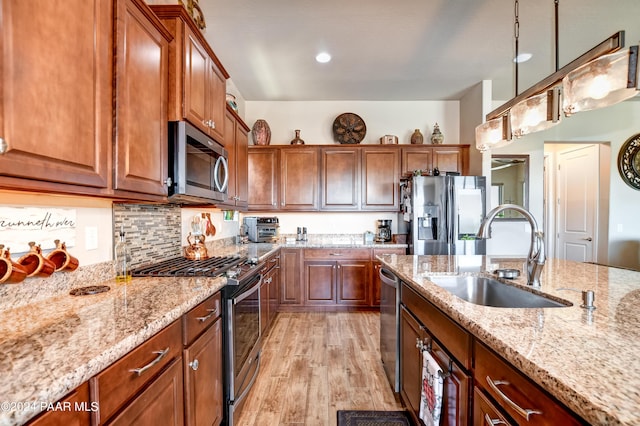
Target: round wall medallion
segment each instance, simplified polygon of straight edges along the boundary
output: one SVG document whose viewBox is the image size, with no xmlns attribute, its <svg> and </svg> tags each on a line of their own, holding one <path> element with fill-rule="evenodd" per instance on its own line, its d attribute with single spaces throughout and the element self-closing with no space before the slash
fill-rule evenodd
<svg viewBox="0 0 640 426">
<path fill-rule="evenodd" d="M 333 125 L 333 134 L 336 141 L 342 144 L 358 144 L 363 140 L 366 133 L 366 126 L 362 118 L 355 114 L 351 113 L 344 113 L 335 118 Z"/>
<path fill-rule="evenodd" d="M 636 134 L 627 140 L 621 147 L 618 158 L 618 166 L 619 172 L 624 182 L 631 187 L 637 190 L 640 190 L 640 134 Z"/>
</svg>

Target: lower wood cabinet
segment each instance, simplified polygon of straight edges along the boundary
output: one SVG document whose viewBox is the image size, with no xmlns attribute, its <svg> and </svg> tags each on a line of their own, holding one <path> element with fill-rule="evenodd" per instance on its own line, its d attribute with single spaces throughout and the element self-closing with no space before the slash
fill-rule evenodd
<svg viewBox="0 0 640 426">
<path fill-rule="evenodd" d="M 157 425 L 178 426 L 184 424 L 183 386 L 182 363 L 182 357 L 173 360 L 165 370 L 154 380 L 112 420 L 106 423 L 113 426 L 148 425 Z"/>
<path fill-rule="evenodd" d="M 508 420 L 484 394 L 479 388 L 474 387 L 473 398 L 473 425 L 505 425 L 509 426 L 518 424 L 509 420 Z"/>
<path fill-rule="evenodd" d="M 289 250 L 285 248 L 280 250 L 280 285 L 279 298 L 280 310 L 284 307 L 298 307 L 302 305 L 302 283 L 303 279 L 302 270 L 302 266 L 303 250 L 294 248 Z"/>
<path fill-rule="evenodd" d="M 97 409 L 97 404 L 91 405 L 89 397 L 89 384 L 85 382 L 56 403 L 56 408 L 60 403 L 62 407 L 70 407 L 70 409 L 57 410 L 44 412 L 28 423 L 31 426 L 86 426 L 90 425 L 91 417 L 91 410 Z"/>
<path fill-rule="evenodd" d="M 218 425 L 222 421 L 223 411 L 222 354 L 222 320 L 219 316 L 212 325 L 192 344 L 184 349 L 183 353 L 185 418 L 187 426 L 203 426 Z"/>
<path fill-rule="evenodd" d="M 411 416 L 416 424 L 421 424 L 419 420 L 420 404 L 422 384 L 423 351 L 429 351 L 441 367 L 445 375 L 443 387 L 443 394 L 442 409 L 440 421 L 440 425 L 465 425 L 470 424 L 469 410 L 471 401 L 470 392 L 472 381 L 471 375 L 461 368 L 448 354 L 434 338 L 427 329 L 406 307 L 402 305 L 401 316 L 400 341 L 401 353 L 400 367 L 401 383 L 401 396 Z"/>
</svg>

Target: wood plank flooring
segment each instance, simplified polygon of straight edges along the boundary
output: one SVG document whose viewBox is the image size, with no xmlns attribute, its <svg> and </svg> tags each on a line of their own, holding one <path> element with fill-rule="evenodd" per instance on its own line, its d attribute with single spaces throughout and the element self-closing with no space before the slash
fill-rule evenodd
<svg viewBox="0 0 640 426">
<path fill-rule="evenodd" d="M 366 410 L 402 410 L 402 404 L 396 400 L 386 377 L 380 360 L 379 343 L 379 312 L 329 313 L 281 313 L 277 316 L 263 343 L 261 370 L 237 421 L 238 426 L 259 426 L 298 425 L 315 426 L 336 425 L 336 411 L 343 409 Z"/>
</svg>

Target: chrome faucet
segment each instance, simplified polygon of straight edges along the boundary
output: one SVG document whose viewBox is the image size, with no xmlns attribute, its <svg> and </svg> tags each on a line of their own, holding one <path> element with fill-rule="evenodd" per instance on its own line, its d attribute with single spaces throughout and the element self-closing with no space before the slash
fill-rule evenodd
<svg viewBox="0 0 640 426">
<path fill-rule="evenodd" d="M 522 207 L 514 204 L 502 204 L 491 210 L 483 221 L 476 236 L 485 239 L 491 237 L 490 228 L 491 224 L 498 214 L 506 210 L 513 210 L 518 212 L 524 216 L 528 221 L 531 227 L 531 243 L 527 259 L 527 284 L 537 287 L 540 287 L 540 276 L 546 259 L 545 254 L 544 239 L 543 232 L 538 229 L 537 223 L 531 213 Z"/>
</svg>

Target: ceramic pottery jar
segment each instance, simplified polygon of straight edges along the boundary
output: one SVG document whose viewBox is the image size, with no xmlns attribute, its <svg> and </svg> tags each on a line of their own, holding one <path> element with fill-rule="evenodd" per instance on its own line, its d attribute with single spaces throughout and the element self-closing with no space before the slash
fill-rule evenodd
<svg viewBox="0 0 640 426">
<path fill-rule="evenodd" d="M 267 122 L 262 119 L 258 119 L 254 124 L 252 130 L 252 134 L 255 145 L 270 145 L 271 133 L 270 128 Z"/>
<path fill-rule="evenodd" d="M 444 136 L 441 132 L 437 123 L 436 123 L 433 130 L 431 137 L 431 142 L 434 144 L 442 144 L 444 140 Z"/>
<path fill-rule="evenodd" d="M 303 141 L 300 137 L 300 130 L 295 130 L 295 138 L 289 143 L 292 145 L 305 144 L 304 139 Z"/>
<path fill-rule="evenodd" d="M 414 133 L 412 135 L 410 140 L 411 144 L 422 144 L 424 139 L 422 134 L 419 129 L 415 129 Z"/>
</svg>

